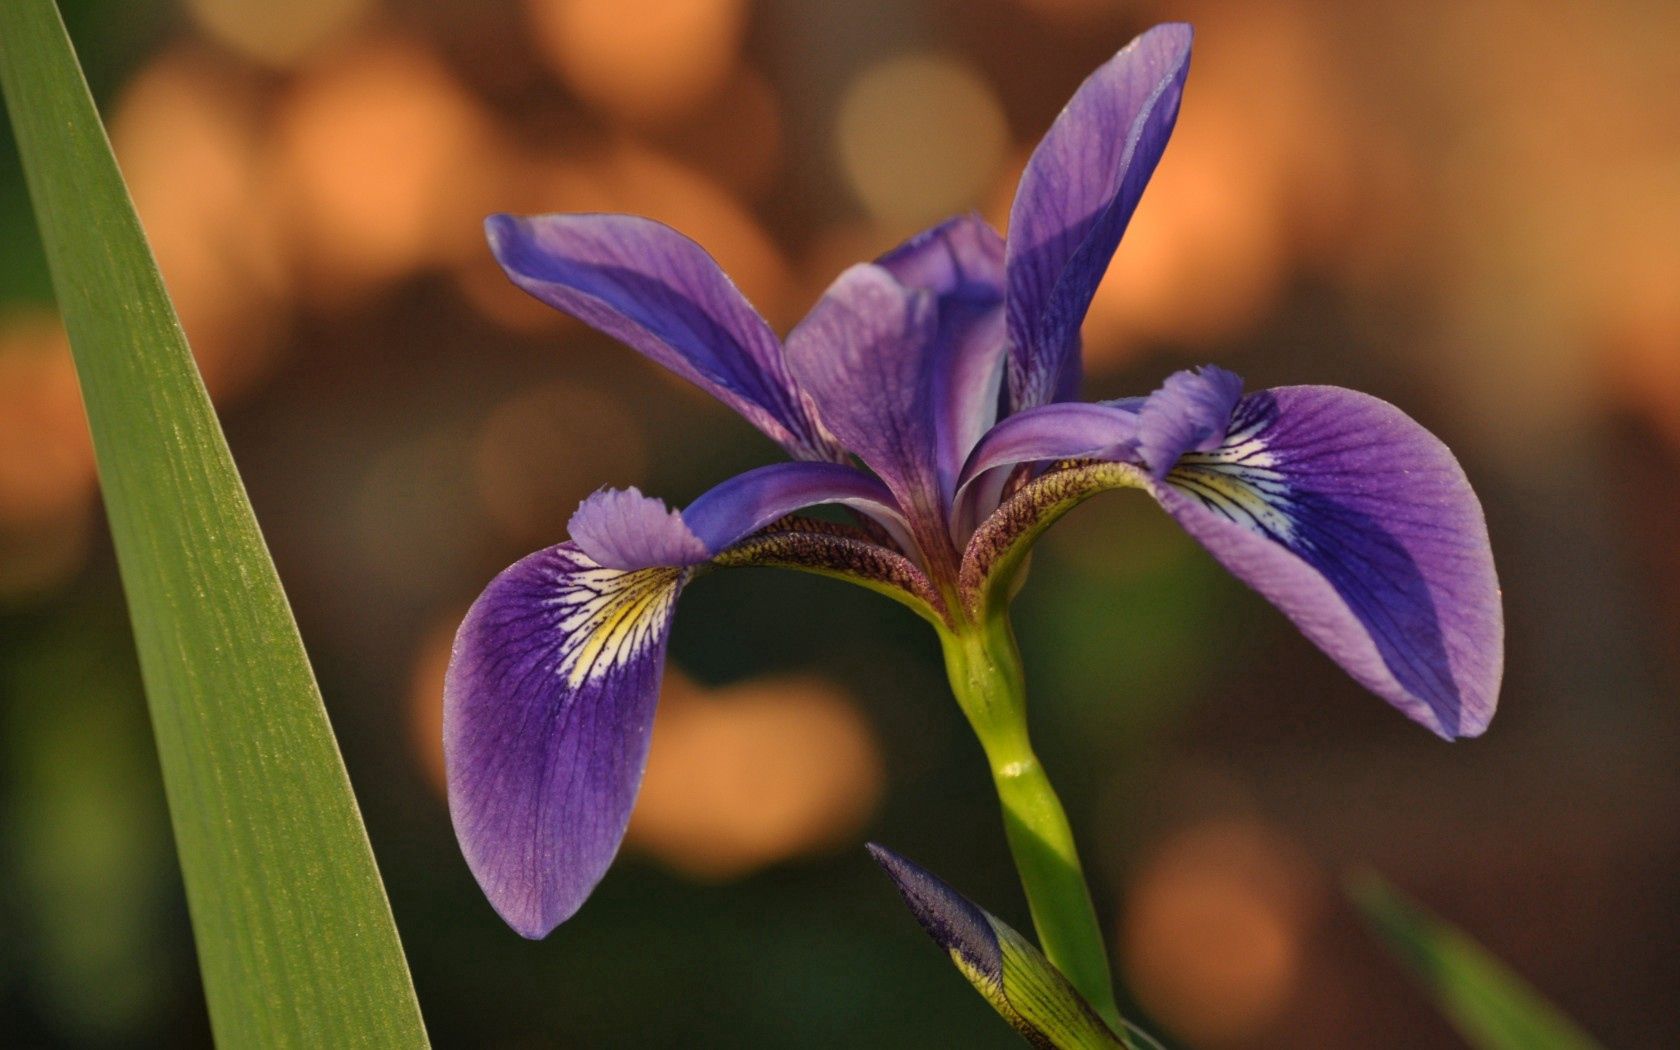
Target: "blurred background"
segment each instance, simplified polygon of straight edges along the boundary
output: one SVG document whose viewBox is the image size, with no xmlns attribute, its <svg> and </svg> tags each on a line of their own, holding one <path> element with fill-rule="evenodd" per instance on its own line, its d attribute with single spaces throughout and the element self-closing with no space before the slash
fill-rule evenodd
<svg viewBox="0 0 1680 1050">
<path fill-rule="evenodd" d="M 1444 745 L 1364 693 L 1138 496 L 1095 500 L 1050 534 L 1017 607 L 1041 752 L 1071 811 L 1133 1013 L 1175 1046 L 1451 1047 L 1455 1037 L 1359 925 L 1339 889 L 1349 870 L 1371 866 L 1475 934 L 1611 1046 L 1680 1044 L 1680 771 L 1680 236 L 1680 7 L 1668 2 L 1126 2 L 1115 0 L 290 0 L 80 0 L 65 15 L 300 620 L 386 880 L 434 1041 L 444 1047 L 1011 1046 L 1014 1039 L 922 935 L 860 846 L 873 837 L 917 859 L 1027 930 L 980 754 L 946 691 L 932 634 L 894 604 L 833 582 L 773 571 L 717 574 L 684 596 L 645 789 L 622 858 L 582 914 L 543 943 L 521 941 L 490 912 L 455 849 L 441 788 L 439 687 L 453 628 L 484 582 L 520 554 L 558 540 L 575 502 L 601 484 L 636 485 L 679 503 L 777 452 L 721 406 L 510 287 L 481 243 L 487 211 L 616 210 L 660 217 L 704 243 L 780 330 L 844 267 L 951 213 L 975 208 L 1001 225 L 1023 159 L 1081 79 L 1140 29 L 1169 17 L 1196 23 L 1196 53 L 1177 133 L 1086 323 L 1089 394 L 1147 393 L 1172 369 L 1213 360 L 1262 385 L 1337 382 L 1394 400 L 1457 449 L 1485 503 L 1506 596 L 1510 652 L 1501 712 L 1485 739 Z M 0 136 L 0 1042 L 36 1047 L 200 1047 L 209 1036 L 163 799 L 78 396 L 9 132 Z"/>
</svg>

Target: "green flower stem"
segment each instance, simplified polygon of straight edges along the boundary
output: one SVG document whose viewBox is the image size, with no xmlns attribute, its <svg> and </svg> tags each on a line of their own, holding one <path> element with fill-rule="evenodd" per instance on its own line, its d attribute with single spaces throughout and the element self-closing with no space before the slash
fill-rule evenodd
<svg viewBox="0 0 1680 1050">
<path fill-rule="evenodd" d="M 1002 807 L 1006 833 L 1044 954 L 1116 1031 L 1125 1032 L 1115 1000 L 1106 949 L 1065 812 L 1030 744 L 1025 715 L 1025 684 L 1018 648 L 1006 613 L 979 623 L 940 631 L 950 686 L 985 750 Z"/>
</svg>

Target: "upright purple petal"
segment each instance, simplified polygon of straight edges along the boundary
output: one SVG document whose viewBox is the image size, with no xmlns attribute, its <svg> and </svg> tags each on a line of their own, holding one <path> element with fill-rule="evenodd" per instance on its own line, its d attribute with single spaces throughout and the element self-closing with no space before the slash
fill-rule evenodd
<svg viewBox="0 0 1680 1050">
<path fill-rule="evenodd" d="M 873 264 L 857 264 L 842 274 L 786 341 L 789 364 L 801 387 L 809 393 L 827 429 L 880 476 L 906 513 L 917 536 L 943 538 L 944 516 L 937 452 L 937 425 L 931 376 L 937 364 L 938 302 L 934 293 L 904 286 L 888 270 Z"/>
<path fill-rule="evenodd" d="M 1186 451 L 1206 451 L 1218 447 L 1224 440 L 1234 410 L 1242 394 L 1242 379 L 1229 371 L 1210 365 L 1194 370 L 1179 371 L 1170 376 L 1159 389 L 1144 401 L 1138 415 L 1137 450 L 1144 463 L 1159 480 Z"/>
<path fill-rule="evenodd" d="M 937 356 L 929 370 L 931 408 L 935 415 L 938 472 L 943 497 L 948 501 L 955 492 L 958 472 L 973 446 L 996 420 L 1006 347 L 1003 312 L 1004 284 L 1004 241 L 980 216 L 970 214 L 952 219 L 921 233 L 876 261 L 902 284 L 935 294 L 939 316 L 937 336 L 929 351 Z"/>
<path fill-rule="evenodd" d="M 523 217 L 501 214 L 486 219 L 486 231 L 493 253 L 513 281 L 530 294 L 626 344 L 717 397 L 800 459 L 837 459 L 840 454 L 809 413 L 787 371 L 777 337 L 702 247 L 661 223 L 636 216 L 605 214 L 561 214 Z"/>
<path fill-rule="evenodd" d="M 492 905 L 515 930 L 528 937 L 542 937 L 576 911 L 599 881 L 619 847 L 643 773 L 673 604 L 690 571 L 666 566 L 627 571 L 603 567 L 568 542 L 530 555 L 497 577 L 474 604 L 457 635 L 445 685 L 444 734 L 451 817 L 466 860 Z"/>
<path fill-rule="evenodd" d="M 1011 345 L 1010 389 L 1016 409 L 1074 397 L 1080 377 L 1079 334 L 1089 303 L 1166 145 L 1176 119 L 1190 56 L 1192 34 L 1189 25 L 1170 24 L 1155 27 L 1135 39 L 1083 83 L 1032 155 L 1020 181 L 1011 212 L 1007 249 L 1008 329 Z"/>
<path fill-rule="evenodd" d="M 1377 398 L 1334 387 L 1285 387 L 1250 396 L 1240 403 L 1219 448 L 1184 454 L 1151 489 L 1164 508 L 1225 566 L 1277 606 L 1313 641 L 1364 685 L 1443 737 L 1475 736 L 1484 730 L 1494 712 L 1503 664 L 1503 625 L 1500 594 L 1481 506 L 1456 460 L 1442 443 L 1399 410 Z"/>
</svg>

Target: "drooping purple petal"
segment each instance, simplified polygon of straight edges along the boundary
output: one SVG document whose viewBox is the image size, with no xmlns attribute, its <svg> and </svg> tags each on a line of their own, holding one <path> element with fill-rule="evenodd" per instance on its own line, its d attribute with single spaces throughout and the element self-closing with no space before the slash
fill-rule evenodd
<svg viewBox="0 0 1680 1050">
<path fill-rule="evenodd" d="M 937 363 L 938 305 L 934 293 L 904 286 L 887 270 L 875 264 L 858 264 L 845 271 L 787 339 L 788 365 L 829 430 L 882 478 L 910 519 L 915 533 L 942 536 L 944 521 L 937 453 L 937 427 L 931 375 Z"/>
<path fill-rule="evenodd" d="M 970 450 L 996 419 L 1006 346 L 1003 315 L 1005 242 L 981 217 L 971 214 L 951 219 L 916 236 L 876 261 L 903 285 L 934 293 L 939 317 L 928 380 L 934 385 L 929 400 L 935 416 L 938 473 L 943 497 L 948 501 L 955 492 L 957 475 Z"/>
<path fill-rule="evenodd" d="M 1224 369 L 1210 365 L 1173 373 L 1159 389 L 1145 400 L 1138 414 L 1137 450 L 1144 463 L 1159 480 L 1186 451 L 1206 451 L 1217 447 L 1223 442 L 1234 410 L 1242 394 L 1242 378 Z"/>
<path fill-rule="evenodd" d="M 568 522 L 568 534 L 581 550 L 598 563 L 611 569 L 632 570 L 657 566 L 689 567 L 704 561 L 712 552 L 703 540 L 693 532 L 681 513 L 668 509 L 662 500 L 644 496 L 637 488 L 622 490 L 602 489 L 584 500 Z"/>
<path fill-rule="evenodd" d="M 1456 459 L 1441 442 L 1398 409 L 1375 398 L 1337 387 L 1277 388 L 1243 399 L 1219 448 L 1185 454 L 1151 490 L 1164 508 L 1225 566 L 1277 606 L 1312 640 L 1357 680 L 1436 733 L 1448 738 L 1481 734 L 1494 714 L 1503 661 L 1503 625 L 1499 589 L 1481 507 Z"/>
<path fill-rule="evenodd" d="M 532 554 L 498 576 L 474 604 L 457 635 L 445 684 L 444 736 L 451 817 L 465 857 L 490 902 L 517 933 L 541 938 L 578 909 L 601 878 L 619 847 L 643 773 L 673 604 L 690 571 L 664 567 L 625 571 L 601 566 L 569 542 Z"/>
<path fill-rule="evenodd" d="M 787 372 L 780 344 L 771 330 L 702 247 L 661 223 L 637 216 L 604 214 L 560 214 L 523 217 L 501 214 L 486 219 L 486 232 L 494 255 L 513 281 L 530 294 L 624 343 L 710 392 L 800 459 L 839 459 L 841 454 L 811 416 Z"/>
<path fill-rule="evenodd" d="M 978 519 L 996 506 L 1002 483 L 1012 467 L 1022 463 L 1087 458 L 1127 459 L 1136 441 L 1139 418 L 1135 407 L 1075 402 L 1061 402 L 1028 409 L 1007 418 L 988 431 L 969 457 L 960 474 L 955 522 L 963 533 L 971 531 Z"/>
<path fill-rule="evenodd" d="M 1022 176 L 1012 208 L 1007 248 L 1008 330 L 1011 342 L 1010 388 L 1016 409 L 1074 397 L 1080 377 L 1079 330 L 1091 299 L 1165 147 L 1175 121 L 1190 57 L 1192 32 L 1186 24 L 1157 25 L 1134 40 L 1084 82 L 1034 152 Z"/>
</svg>

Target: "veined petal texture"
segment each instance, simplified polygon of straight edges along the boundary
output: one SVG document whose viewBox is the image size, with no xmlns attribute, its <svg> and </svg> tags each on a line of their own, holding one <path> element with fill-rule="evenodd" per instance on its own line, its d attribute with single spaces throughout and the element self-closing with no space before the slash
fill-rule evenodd
<svg viewBox="0 0 1680 1050">
<path fill-rule="evenodd" d="M 705 561 L 711 552 L 705 543 L 695 534 L 680 512 L 669 509 L 660 499 L 644 496 L 636 487 L 623 490 L 602 489 L 584 500 L 568 522 L 568 534 L 581 550 L 598 563 L 611 569 L 632 570 L 657 566 L 687 567 Z"/>
<path fill-rule="evenodd" d="M 1338 387 L 1283 387 L 1249 396 L 1239 404 L 1220 447 L 1184 455 L 1151 489 L 1164 508 L 1225 566 L 1276 605 L 1310 638 L 1360 682 L 1442 737 L 1475 736 L 1485 729 L 1495 709 L 1503 662 L 1503 624 L 1499 590 L 1482 510 L 1458 462 L 1440 441 L 1398 409 L 1376 398 Z"/>
<path fill-rule="evenodd" d="M 1016 409 L 1074 397 L 1080 377 L 1079 332 L 1092 297 L 1170 137 L 1177 115 L 1190 56 L 1192 32 L 1186 24 L 1165 24 L 1146 31 L 1096 71 L 1080 87 L 1029 159 L 1016 192 L 1009 221 L 1007 256 L 1007 314 L 1012 357 L 1009 380 Z"/>
<path fill-rule="evenodd" d="M 1004 241 L 982 218 L 971 214 L 954 218 L 923 232 L 876 260 L 904 286 L 933 293 L 938 316 L 935 336 L 924 376 L 929 385 L 928 408 L 934 415 L 937 472 L 942 497 L 948 502 L 954 494 L 961 465 L 979 439 L 996 420 L 1007 345 L 1004 327 Z"/>
<path fill-rule="evenodd" d="M 680 514 L 635 490 L 603 490 L 586 499 L 570 522 L 574 540 L 530 555 L 496 578 L 473 606 L 458 633 L 445 687 L 445 745 L 452 819 L 470 867 L 498 912 L 521 934 L 540 938 L 574 913 L 601 879 L 620 845 L 641 780 L 674 604 L 697 565 L 766 525 L 813 503 L 847 503 L 896 522 L 891 496 L 880 482 L 859 470 L 829 463 L 779 463 L 760 468 L 717 485 Z M 877 585 L 897 587 L 914 602 L 920 576 L 906 563 Z M 871 551 L 891 566 L 890 552 L 860 543 L 852 559 L 863 563 Z"/>
<path fill-rule="evenodd" d="M 776 463 L 753 469 L 711 488 L 683 511 L 683 520 L 714 554 L 776 520 L 803 508 L 825 504 L 843 505 L 862 512 L 895 536 L 904 537 L 908 526 L 890 491 L 877 478 L 852 467 L 826 463 Z"/>
<path fill-rule="evenodd" d="M 930 373 L 937 365 L 938 299 L 931 291 L 903 286 L 888 270 L 873 264 L 858 264 L 845 271 L 787 339 L 788 362 L 802 388 L 809 392 L 826 427 L 886 483 L 919 537 L 934 537 L 922 550 L 942 549 L 945 514 L 939 479 L 936 419 Z"/>
<path fill-rule="evenodd" d="M 1242 394 L 1243 384 L 1240 377 L 1216 366 L 1205 366 L 1195 370 L 1184 370 L 1172 374 L 1157 391 L 1144 400 L 1138 412 L 1137 454 L 1158 479 L 1186 452 L 1211 450 L 1223 443 L 1234 409 Z"/>
<path fill-rule="evenodd" d="M 628 571 L 604 567 L 569 542 L 531 554 L 499 575 L 474 604 L 458 633 L 445 683 L 444 734 L 451 817 L 467 861 L 489 900 L 510 926 L 527 937 L 542 937 L 577 910 L 603 875 L 619 847 L 643 773 L 674 603 L 690 573 L 679 567 L 656 567 Z"/>
<path fill-rule="evenodd" d="M 1028 409 L 1006 418 L 987 433 L 971 453 L 960 474 L 954 519 L 964 535 L 978 525 L 978 517 L 995 507 L 1011 468 L 1024 463 L 1090 458 L 1129 459 L 1136 441 L 1139 417 L 1135 407 L 1081 402 L 1061 402 Z"/>
<path fill-rule="evenodd" d="M 648 218 L 611 214 L 563 214 L 523 216 L 500 214 L 486 219 L 486 231 L 493 253 L 511 279 L 530 294 L 620 341 L 711 393 L 800 459 L 839 459 L 841 454 L 810 415 L 784 364 L 781 345 L 773 332 L 704 249 L 679 232 Z"/>
</svg>

